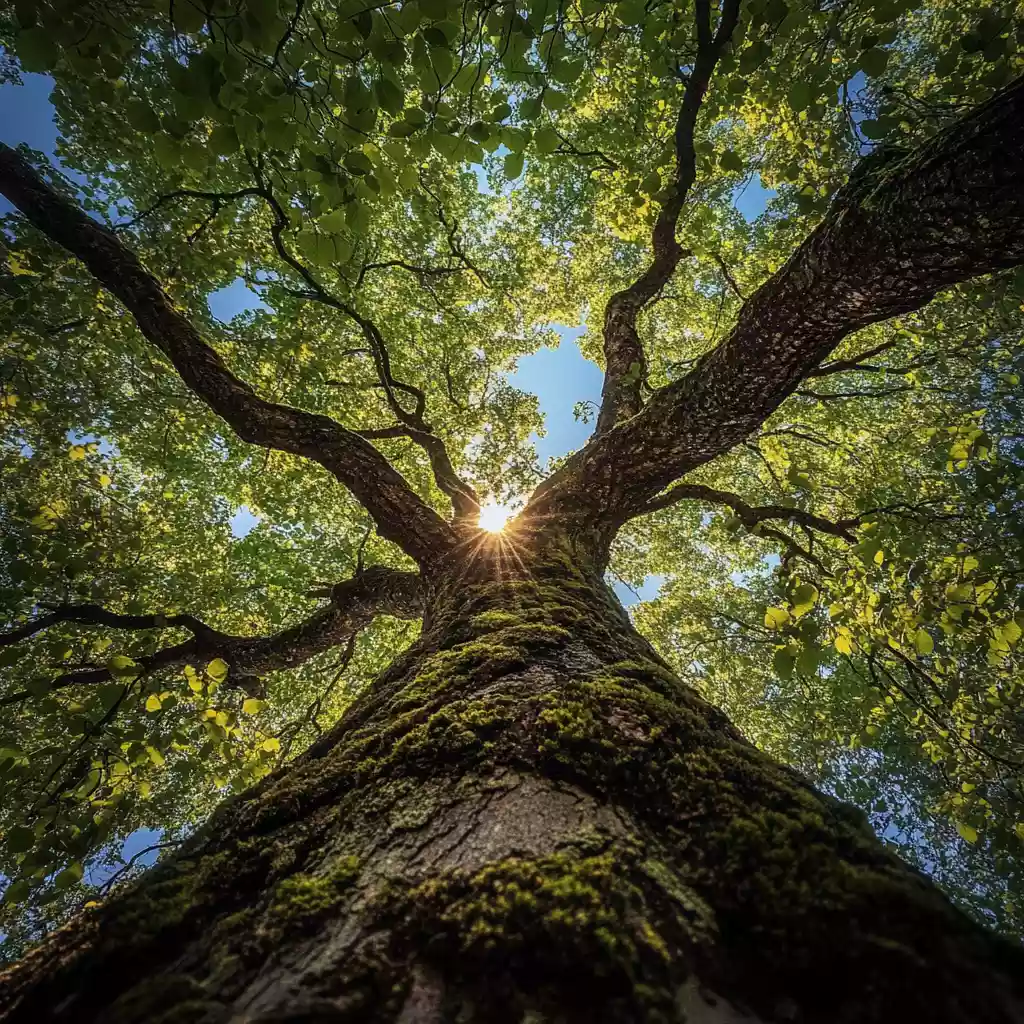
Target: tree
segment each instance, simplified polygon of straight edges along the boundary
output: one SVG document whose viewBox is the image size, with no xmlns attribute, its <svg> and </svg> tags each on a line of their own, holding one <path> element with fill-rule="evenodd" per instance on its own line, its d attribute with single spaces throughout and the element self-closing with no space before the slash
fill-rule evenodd
<svg viewBox="0 0 1024 1024">
<path fill-rule="evenodd" d="M 71 908 L 89 858 L 140 825 L 165 828 L 172 853 L 47 938 L 8 972 L 0 1002 L 8 1021 L 731 1020 L 876 1020 L 902 1014 L 948 1021 L 1021 1019 L 1021 950 L 972 921 L 878 840 L 862 815 L 765 751 L 811 767 L 838 731 L 901 761 L 908 799 L 936 798 L 969 845 L 982 837 L 1012 877 L 1021 815 L 1018 639 L 1021 635 L 1019 397 L 1024 131 L 1019 26 L 1009 14 L 894 2 L 790 7 L 775 0 L 670 6 L 624 2 L 335 4 L 174 0 L 173 4 L 19 4 L 3 28 L 22 70 L 53 73 L 68 177 L 21 151 L 0 146 L 0 190 L 19 212 L 5 220 L 9 372 L 5 376 L 6 679 L 2 772 L 16 797 L 3 813 L 7 907 Z M 537 481 L 527 441 L 537 410 L 497 373 L 585 307 L 606 375 L 592 439 Z M 662 557 L 674 576 L 665 597 L 640 612 L 663 652 L 638 633 L 605 581 L 610 566 L 635 579 Z M 241 274 L 270 308 L 220 324 L 205 299 Z M 751 225 L 731 205 L 735 188 L 754 169 L 779 200 Z M 285 526 L 230 543 L 227 516 L 246 504 Z M 478 528 L 482 499 L 529 496 L 501 533 Z M 766 750 L 753 746 L 698 689 L 744 711 Z M 1010 933 L 1018 920 L 1009 897 L 996 916 Z"/>
</svg>

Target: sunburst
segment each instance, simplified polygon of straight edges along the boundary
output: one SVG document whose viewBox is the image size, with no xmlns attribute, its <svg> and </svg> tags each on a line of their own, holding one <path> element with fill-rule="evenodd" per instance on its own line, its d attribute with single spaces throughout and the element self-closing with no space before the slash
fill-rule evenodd
<svg viewBox="0 0 1024 1024">
<path fill-rule="evenodd" d="M 508 521 L 514 514 L 515 510 L 508 506 L 492 500 L 481 506 L 478 524 L 480 529 L 493 533 L 500 533 L 505 527 Z"/>
</svg>

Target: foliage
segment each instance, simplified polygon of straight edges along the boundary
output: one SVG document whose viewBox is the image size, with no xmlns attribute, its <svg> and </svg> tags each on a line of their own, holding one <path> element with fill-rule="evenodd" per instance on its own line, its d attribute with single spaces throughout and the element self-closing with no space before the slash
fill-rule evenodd
<svg viewBox="0 0 1024 1024">
<path fill-rule="evenodd" d="M 425 394 L 426 413 L 459 471 L 483 496 L 520 501 L 541 478 L 528 436 L 541 427 L 535 400 L 506 382 L 515 358 L 552 339 L 551 323 L 587 320 L 584 352 L 600 360 L 600 320 L 609 294 L 633 281 L 648 259 L 652 223 L 672 192 L 675 116 L 697 48 L 692 5 L 593 0 L 411 0 L 387 5 L 354 0 L 138 0 L 117 4 L 21 0 L 0 15 L 8 78 L 27 71 L 53 75 L 65 190 L 117 229 L 233 369 L 262 395 L 331 416 L 355 430 L 385 429 L 394 420 L 376 349 L 338 303 L 374 320 L 401 395 Z M 1021 672 L 1023 278 L 1018 271 L 954 287 L 917 313 L 860 330 L 752 438 L 693 477 L 747 506 L 793 510 L 758 519 L 722 502 L 687 500 L 632 523 L 619 538 L 612 569 L 630 581 L 665 573 L 662 595 L 636 613 L 648 636 L 761 745 L 872 812 L 878 830 L 1011 934 L 1024 928 Z M 78 264 L 18 217 L 5 217 L 4 232 L 0 596 L 12 630 L 51 606 L 87 601 L 126 615 L 192 614 L 233 635 L 265 635 L 307 617 L 327 587 L 368 561 L 401 567 L 405 556 L 370 532 L 365 512 L 317 466 L 237 440 L 152 351 L 124 311 Z M 694 139 L 697 179 L 678 226 L 689 255 L 640 322 L 651 389 L 677 379 L 724 336 L 742 304 L 812 229 L 860 156 L 911 147 L 1020 73 L 1024 23 L 1012 4 L 980 10 L 943 0 L 858 0 L 842 4 L 748 0 L 706 95 Z M 85 882 L 136 828 L 179 838 L 221 798 L 303 750 L 412 636 L 415 626 L 380 617 L 348 647 L 241 686 L 216 662 L 141 674 L 136 660 L 187 635 L 170 624 L 139 632 L 65 623 L 1 650 L 1 870 L 8 881 L 2 925 L 12 952 L 95 893 Z M 375 441 L 432 506 L 447 507 L 423 450 L 402 435 Z M 265 304 L 222 324 L 210 315 L 208 296 L 240 278 Z M 56 673 L 99 662 L 113 673 L 100 687 L 52 687 Z M 764 213 L 749 221 L 736 210 L 736 192 L 754 179 L 773 193 Z M 247 537 L 232 536 L 230 517 L 244 506 L 260 518 Z M 840 532 L 809 525 L 798 513 L 820 516 Z"/>
</svg>

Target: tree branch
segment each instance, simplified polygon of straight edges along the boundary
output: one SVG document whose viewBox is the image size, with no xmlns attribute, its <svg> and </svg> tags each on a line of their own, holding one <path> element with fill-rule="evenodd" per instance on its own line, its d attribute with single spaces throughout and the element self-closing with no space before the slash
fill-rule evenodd
<svg viewBox="0 0 1024 1024">
<path fill-rule="evenodd" d="M 593 439 L 538 488 L 527 508 L 531 514 L 561 514 L 596 529 L 595 540 L 607 546 L 616 529 L 674 480 L 726 452 L 752 434 L 847 335 L 864 326 L 921 308 L 940 290 L 977 276 L 1024 263 L 1024 190 L 1019 186 L 1024 159 L 1024 79 L 1017 80 L 957 123 L 938 133 L 911 154 L 871 156 L 862 161 L 823 219 L 782 268 L 745 303 L 730 334 L 683 378 L 656 392 L 641 413 Z"/>
<path fill-rule="evenodd" d="M 847 359 L 831 361 L 813 369 L 807 374 L 807 378 L 817 378 L 851 370 L 875 372 L 885 371 L 886 367 L 877 367 L 866 364 L 866 361 L 894 347 L 897 343 L 893 340 L 889 340 Z"/>
<path fill-rule="evenodd" d="M 686 77 L 684 93 L 675 128 L 676 171 L 652 232 L 653 259 L 642 275 L 627 288 L 612 295 L 605 309 L 603 337 L 606 368 L 600 409 L 595 434 L 600 436 L 620 421 L 636 415 L 642 407 L 642 385 L 647 375 L 646 359 L 636 328 L 637 316 L 668 281 L 681 260 L 691 253 L 676 241 L 676 226 L 688 193 L 696 178 L 695 127 L 701 104 L 722 51 L 734 31 L 738 19 L 740 0 L 725 0 L 718 28 L 712 36 L 708 0 L 696 0 L 698 51 L 691 73 Z"/>
<path fill-rule="evenodd" d="M 184 628 L 192 632 L 193 638 L 135 659 L 141 673 L 220 658 L 229 664 L 230 678 L 244 688 L 244 679 L 277 670 L 293 668 L 322 652 L 343 643 L 382 613 L 401 618 L 418 618 L 423 612 L 420 574 L 375 566 L 331 588 L 331 602 L 298 624 L 268 636 L 244 637 L 218 631 L 190 615 L 119 615 L 95 605 L 68 605 L 57 609 L 17 629 L 0 635 L 0 646 L 15 643 L 64 621 L 129 630 Z M 106 666 L 89 666 L 62 673 L 52 681 L 53 690 L 77 684 L 94 685 L 113 679 L 115 674 Z M 19 691 L 0 699 L 0 706 L 7 706 L 29 698 L 28 691 Z"/>
<path fill-rule="evenodd" d="M 19 153 L 0 143 L 0 191 L 41 231 L 81 260 L 93 275 L 129 309 L 144 336 L 167 356 L 187 386 L 247 442 L 307 457 L 321 464 L 353 493 L 372 515 L 382 536 L 393 541 L 420 563 L 432 562 L 450 548 L 454 539 L 450 526 L 412 490 L 407 482 L 370 443 L 330 418 L 260 399 L 249 385 L 237 378 L 174 305 L 153 276 L 146 271 L 137 257 L 113 234 L 48 185 Z"/>
<path fill-rule="evenodd" d="M 690 499 L 729 507 L 748 530 L 764 520 L 777 519 L 793 522 L 810 529 L 834 535 L 852 543 L 856 541 L 856 537 L 850 532 L 850 527 L 858 524 L 858 519 L 833 521 L 804 510 L 780 505 L 752 506 L 733 493 L 694 483 L 680 483 L 648 502 L 640 514 L 645 514 L 663 509 L 683 500 Z"/>
</svg>

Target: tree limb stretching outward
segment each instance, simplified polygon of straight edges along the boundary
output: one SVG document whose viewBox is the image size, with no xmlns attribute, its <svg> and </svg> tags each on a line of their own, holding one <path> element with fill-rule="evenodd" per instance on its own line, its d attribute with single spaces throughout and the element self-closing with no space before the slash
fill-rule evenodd
<svg viewBox="0 0 1024 1024">
<path fill-rule="evenodd" d="M 331 587 L 330 602 L 299 623 L 269 636 L 246 637 L 220 632 L 191 615 L 122 615 L 91 604 L 61 606 L 16 629 L 0 634 L 0 647 L 11 645 L 66 621 L 125 630 L 184 629 L 193 634 L 191 638 L 136 659 L 141 672 L 190 664 L 201 665 L 217 657 L 227 662 L 233 680 L 298 666 L 318 654 L 343 643 L 379 615 L 387 614 L 402 618 L 417 618 L 422 612 L 421 580 L 418 574 L 373 565 L 360 574 Z M 109 666 L 88 666 L 61 673 L 52 680 L 52 689 L 79 684 L 100 684 L 114 677 Z M 0 700 L 0 706 L 14 704 L 30 695 L 23 691 Z"/>
<path fill-rule="evenodd" d="M 381 535 L 393 541 L 418 562 L 425 563 L 441 555 L 454 542 L 451 527 L 413 491 L 404 478 L 367 440 L 328 417 L 260 399 L 249 385 L 235 376 L 174 304 L 132 251 L 108 230 L 47 184 L 18 152 L 0 143 L 0 191 L 41 231 L 81 260 L 92 274 L 130 310 L 144 336 L 167 356 L 187 386 L 230 425 L 242 440 L 309 458 L 323 465 L 368 509 Z"/>
<path fill-rule="evenodd" d="M 1020 79 L 909 154 L 874 153 L 860 163 L 820 224 L 791 257 L 742 307 L 736 326 L 721 344 L 702 358 L 688 375 L 657 392 L 639 414 L 595 438 L 537 489 L 530 510 L 550 515 L 556 511 L 599 525 L 606 536 L 629 517 L 643 513 L 649 501 L 675 479 L 723 454 L 752 433 L 847 335 L 861 327 L 923 307 L 942 288 L 1024 262 L 1024 79 Z"/>
</svg>

